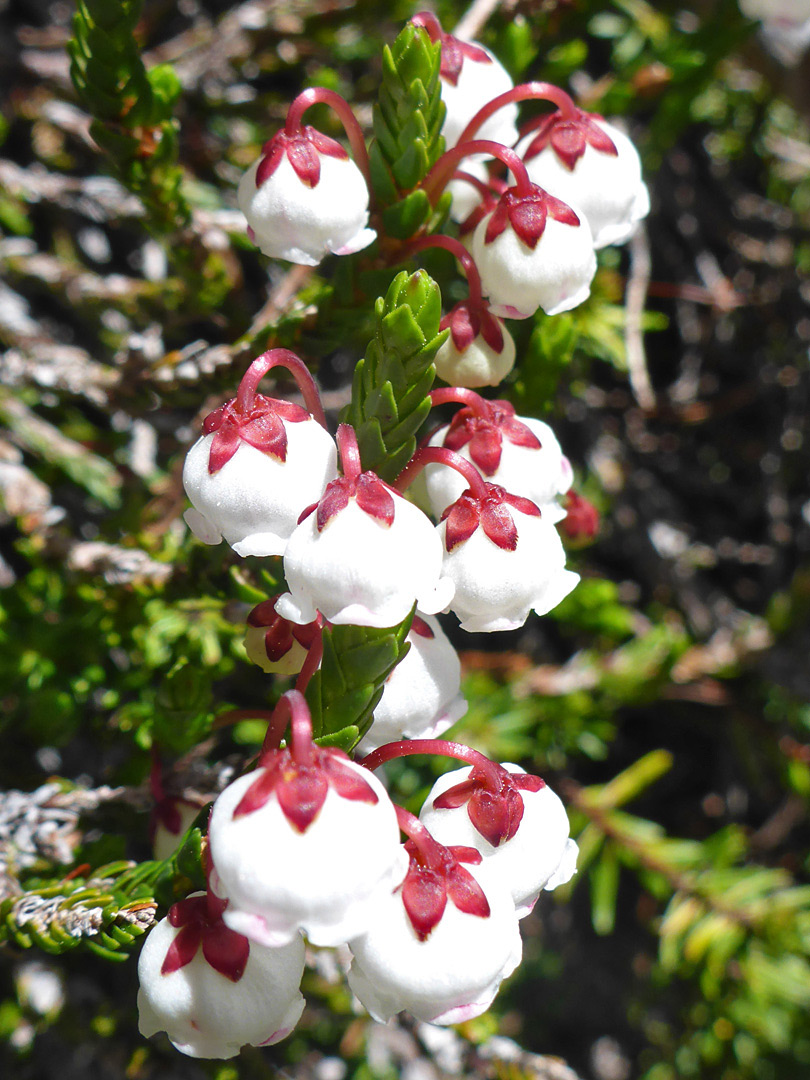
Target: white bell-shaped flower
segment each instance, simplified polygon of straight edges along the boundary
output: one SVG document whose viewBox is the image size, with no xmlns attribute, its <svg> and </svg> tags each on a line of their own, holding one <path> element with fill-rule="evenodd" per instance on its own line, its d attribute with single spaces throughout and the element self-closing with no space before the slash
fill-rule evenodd
<svg viewBox="0 0 810 1080">
<path fill-rule="evenodd" d="M 573 471 L 552 429 L 544 422 L 534 418 L 517 416 L 514 407 L 505 400 L 481 400 L 480 407 L 466 407 L 459 410 L 450 424 L 442 427 L 430 438 L 429 445 L 446 447 L 472 462 L 488 481 L 531 500 L 540 507 L 546 520 L 562 520 L 566 511 L 553 500 L 569 491 L 573 478 Z M 465 492 L 467 483 L 456 470 L 437 464 L 428 464 L 424 471 L 428 495 L 433 513 L 438 517 Z"/>
<path fill-rule="evenodd" d="M 590 228 L 585 217 L 557 198 L 533 184 L 530 192 L 521 193 L 517 187 L 510 188 L 501 196 L 494 210 L 480 221 L 472 235 L 471 252 L 480 273 L 483 290 L 490 298 L 490 312 L 503 318 L 528 318 L 540 307 L 551 316 L 575 307 L 587 299 L 597 264 Z"/>
<path fill-rule="evenodd" d="M 179 797 L 165 796 L 154 807 L 152 822 L 152 837 L 153 857 L 157 860 L 165 860 L 175 852 L 184 835 L 200 812 L 202 806 Z"/>
<path fill-rule="evenodd" d="M 641 162 L 634 144 L 623 132 L 600 117 L 578 110 L 572 118 L 558 111 L 547 118 L 539 129 L 522 140 L 517 149 L 524 161 L 531 180 L 552 195 L 574 207 L 586 217 L 591 230 L 595 250 L 609 245 L 625 243 L 632 235 L 639 221 L 648 214 L 650 207 L 649 192 L 642 178 Z"/>
<path fill-rule="evenodd" d="M 488 496 L 479 501 L 468 492 L 448 508 L 438 528 L 445 545 L 444 571 L 456 586 L 451 608 L 460 619 L 462 628 L 471 632 L 510 630 L 522 626 L 532 609 L 541 616 L 555 607 L 578 583 L 580 575 L 565 569 L 565 551 L 555 527 L 530 500 L 511 495 L 495 485 L 487 484 Z"/>
<path fill-rule="evenodd" d="M 433 42 L 441 42 L 441 60 L 440 69 L 441 95 L 447 111 L 442 129 L 447 149 L 455 146 L 467 125 L 482 107 L 501 94 L 512 89 L 514 85 L 507 71 L 488 49 L 476 42 L 466 41 L 444 31 L 435 15 L 429 12 L 421 12 L 412 19 L 414 23 L 423 27 Z M 517 104 L 510 103 L 499 110 L 484 123 L 476 134 L 476 138 L 492 140 L 511 147 L 519 137 L 516 124 L 518 113 Z"/>
<path fill-rule="evenodd" d="M 238 206 L 247 219 L 249 235 L 265 255 L 305 265 L 316 265 L 328 254 L 350 254 L 367 246 L 377 237 L 375 231 L 368 228 L 369 192 L 362 172 L 338 143 L 305 125 L 297 135 L 288 135 L 282 130 L 263 147 L 263 154 L 241 179 L 237 193 Z"/>
<path fill-rule="evenodd" d="M 478 852 L 462 849 L 446 850 L 446 867 L 420 864 L 410 843 L 412 862 L 402 887 L 382 900 L 366 934 L 349 943 L 354 958 L 348 976 L 349 986 L 375 1020 L 385 1022 L 404 1009 L 421 1021 L 439 1024 L 459 1023 L 483 1013 L 491 1004 L 503 980 L 516 969 L 523 953 L 517 918 L 509 892 L 483 865 L 474 865 Z"/>
<path fill-rule="evenodd" d="M 470 301 L 458 303 L 442 320 L 441 329 L 450 328 L 450 334 L 437 353 L 435 361 L 437 376 L 452 385 L 473 388 L 499 385 L 514 367 L 516 352 L 514 340 L 502 321 L 491 314 L 485 305 L 477 305 Z"/>
<path fill-rule="evenodd" d="M 274 1044 L 290 1033 L 300 1018 L 305 1003 L 299 989 L 304 966 L 304 943 L 299 935 L 280 948 L 265 948 L 228 929 L 206 900 L 206 893 L 197 893 L 178 903 L 148 934 L 140 955 L 138 969 L 140 988 L 138 995 L 139 1029 L 145 1037 L 164 1030 L 177 1050 L 196 1058 L 228 1058 L 236 1055 L 245 1044 L 260 1046 Z"/>
<path fill-rule="evenodd" d="M 795 66 L 801 59 L 810 44 L 810 0 L 739 0 L 739 6 L 743 14 L 752 19 L 759 19 L 761 23 L 760 36 L 767 50 L 781 63 L 790 67 Z"/>
<path fill-rule="evenodd" d="M 489 50 L 477 43 L 463 41 L 448 34 L 442 39 L 441 94 L 446 110 L 442 131 L 448 149 L 456 145 L 463 131 L 479 110 L 497 96 L 513 88 L 513 82 L 507 71 Z M 490 140 L 512 147 L 518 137 L 517 123 L 518 109 L 517 104 L 508 104 L 500 109 L 483 123 L 476 133 L 475 138 Z"/>
<path fill-rule="evenodd" d="M 379 899 L 400 884 L 408 865 L 399 843 L 399 831 L 394 807 L 378 779 L 340 752 L 312 747 L 310 763 L 298 763 L 288 750 L 277 751 L 267 765 L 237 779 L 216 799 L 209 827 L 209 841 L 215 872 L 211 880 L 217 892 L 230 899 L 224 917 L 227 926 L 261 944 L 276 946 L 295 939 L 301 929 L 315 946 L 336 946 L 363 931 Z"/>
<path fill-rule="evenodd" d="M 798 23 L 810 18 L 810 0 L 738 0 L 740 9 L 744 15 L 752 19 Z"/>
<path fill-rule="evenodd" d="M 563 802 L 542 780 L 529 787 L 525 770 L 512 763 L 505 763 L 502 768 L 517 778 L 517 783 L 509 783 L 503 791 L 493 794 L 484 776 L 476 777 L 473 767 L 466 767 L 443 775 L 436 781 L 420 812 L 420 819 L 440 844 L 472 847 L 479 851 L 488 867 L 510 890 L 519 919 L 530 913 L 541 890 L 550 890 L 568 881 L 576 869 L 577 846 L 569 836 L 569 823 Z M 513 828 L 509 817 L 519 816 Z M 520 804 L 517 808 L 511 805 L 516 799 Z"/>
<path fill-rule="evenodd" d="M 410 647 L 404 658 L 396 666 L 385 682 L 383 695 L 375 710 L 372 724 L 358 747 L 358 754 L 368 754 L 382 744 L 408 738 L 436 738 L 467 712 L 467 702 L 460 693 L 461 665 L 456 651 L 434 617 L 416 615 L 407 637 Z"/>
<path fill-rule="evenodd" d="M 205 418 L 204 434 L 188 452 L 183 472 L 183 485 L 194 508 L 185 513 L 186 523 L 203 543 L 218 544 L 223 537 L 239 555 L 281 555 L 302 511 L 320 496 L 327 482 L 337 475 L 337 453 L 333 438 L 304 408 L 257 394 L 248 413 L 242 415 L 233 400 Z"/>
<path fill-rule="evenodd" d="M 344 476 L 330 483 L 316 509 L 301 522 L 291 536 L 285 552 L 284 569 L 290 592 L 282 596 L 275 608 L 284 617 L 298 623 L 312 622 L 318 611 L 331 623 L 383 627 L 393 626 L 403 620 L 415 604 L 428 615 L 444 609 L 452 597 L 453 585 L 442 573 L 442 546 L 428 517 L 369 471 L 356 476 Z"/>
</svg>

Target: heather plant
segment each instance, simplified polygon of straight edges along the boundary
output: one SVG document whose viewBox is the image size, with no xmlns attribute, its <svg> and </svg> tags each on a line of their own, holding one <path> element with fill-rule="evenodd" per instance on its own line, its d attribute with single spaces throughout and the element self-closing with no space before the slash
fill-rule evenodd
<svg viewBox="0 0 810 1080">
<path fill-rule="evenodd" d="M 803 852 L 809 791 L 804 669 L 808 528 L 802 424 L 806 411 L 806 186 L 801 89 L 757 52 L 746 17 L 779 18 L 728 3 L 696 12 L 623 1 L 427 11 L 237 5 L 224 13 L 80 0 L 67 35 L 70 84 L 39 64 L 43 99 L 10 102 L 9 152 L 29 123 L 35 160 L 0 161 L 3 284 L 0 485 L 9 550 L 0 563 L 5 707 L 0 820 L 0 937 L 10 970 L 0 1027 L 12 1075 L 46 1077 L 58 1066 L 92 1075 L 388 1077 L 418 1066 L 431 1075 L 788 1078 L 810 1058 L 810 895 Z M 48 34 L 19 30 L 40 51 Z"/>
</svg>

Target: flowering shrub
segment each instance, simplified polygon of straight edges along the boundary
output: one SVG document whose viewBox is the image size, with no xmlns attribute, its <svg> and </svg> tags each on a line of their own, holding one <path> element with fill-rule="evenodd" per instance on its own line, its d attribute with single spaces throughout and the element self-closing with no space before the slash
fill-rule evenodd
<svg viewBox="0 0 810 1080">
<path fill-rule="evenodd" d="M 730 703 L 727 682 L 798 617 L 800 602 L 776 596 L 768 625 L 739 609 L 752 582 L 743 575 L 731 601 L 694 576 L 734 556 L 749 571 L 778 564 L 775 547 L 725 538 L 714 547 L 670 523 L 674 495 L 621 455 L 670 455 L 667 476 L 710 484 L 741 467 L 752 490 L 750 444 L 720 459 L 704 441 L 689 470 L 672 463 L 684 431 L 705 440 L 714 374 L 700 347 L 703 307 L 730 341 L 746 278 L 694 245 L 702 285 L 669 281 L 648 241 L 649 183 L 682 127 L 711 154 L 715 180 L 740 142 L 716 147 L 703 128 L 726 108 L 744 128 L 759 83 L 728 65 L 719 99 L 710 71 L 730 45 L 707 14 L 552 2 L 497 13 L 486 31 L 478 4 L 451 33 L 432 12 L 417 13 L 377 52 L 344 11 L 310 15 L 249 3 L 223 15 L 201 60 L 191 36 L 166 47 L 179 72 L 138 54 L 156 13 L 134 0 L 81 0 L 70 45 L 71 76 L 91 126 L 61 103 L 20 96 L 12 109 L 35 116 L 30 143 L 52 172 L 1 167 L 0 224 L 14 232 L 25 201 L 38 221 L 30 235 L 0 241 L 12 285 L 0 291 L 0 330 L 13 343 L 0 382 L 31 379 L 17 401 L 0 386 L 0 413 L 13 441 L 0 440 L 0 526 L 18 529 L 0 586 L 26 566 L 19 600 L 0 598 L 10 746 L 6 775 L 34 792 L 0 799 L 0 936 L 16 949 L 81 950 L 111 961 L 139 953 L 138 1042 L 126 1074 L 231 1077 L 272 1062 L 301 1074 L 377 1077 L 408 1069 L 386 1057 L 397 1040 L 419 1039 L 451 1073 L 540 1075 L 543 1068 L 491 1034 L 500 1016 L 525 1016 L 524 1040 L 557 1052 L 539 1017 L 582 1015 L 595 1077 L 630 1075 L 629 1061 L 600 1044 L 601 1009 L 620 1008 L 667 1060 L 644 1064 L 646 1080 L 668 1080 L 731 1060 L 721 1080 L 740 1080 L 758 1052 L 779 1056 L 794 1032 L 800 1058 L 807 961 L 802 865 L 784 841 L 800 825 L 807 786 L 801 712 L 776 694 L 752 730 L 780 717 L 779 742 L 755 757 L 763 775 L 784 757 L 789 797 L 763 824 L 724 774 L 722 795 L 683 777 L 678 710 Z M 706 1000 L 683 1020 L 684 1046 L 665 1023 L 606 999 L 619 967 L 645 978 L 653 961 L 642 947 L 604 979 L 592 938 L 634 919 L 658 933 L 662 949 L 646 993 L 676 977 L 698 978 Z M 0 1004 L 0 1039 L 23 1055 L 52 1024 L 40 973 L 13 954 L 18 1005 Z M 48 219 L 40 204 L 150 233 L 126 275 L 78 273 L 75 262 L 125 258 L 103 248 L 104 231 Z M 667 361 L 644 357 L 645 295 L 670 300 L 684 328 L 678 380 L 657 400 Z M 687 162 L 673 154 L 675 225 L 650 225 L 662 251 L 714 213 L 690 201 Z M 802 10 L 740 4 L 793 64 L 804 46 Z M 799 536 L 795 471 L 769 493 L 770 538 Z M 769 275 L 784 256 L 741 232 L 760 202 L 741 196 L 734 203 L 734 252 L 766 251 Z M 58 297 L 34 333 L 14 290 L 27 275 Z M 73 159 L 72 139 L 86 158 L 101 149 L 124 186 L 87 175 L 54 180 Z M 806 194 L 794 175 L 801 156 L 780 112 L 760 144 L 790 158 L 798 214 Z M 664 808 L 644 821 L 624 807 L 676 764 Z M 622 115 L 631 105 L 649 117 L 646 170 Z M 803 443 L 794 400 L 774 444 L 793 454 Z M 762 385 L 794 389 L 800 368 L 763 364 Z M 566 949 L 580 957 L 578 974 L 541 993 Z M 77 326 L 51 371 L 49 336 L 63 317 Z M 127 1023 L 120 984 L 93 1030 Z M 289 65 L 290 100 L 264 94 L 274 65 Z M 592 927 L 566 901 L 584 878 L 590 887 Z M 716 403 L 721 416 L 761 397 L 749 387 Z M 235 49 L 247 81 L 217 82 Z M 705 818 L 728 813 L 751 827 L 710 830 Z M 209 125 L 195 114 L 196 93 L 219 102 Z M 56 772 L 98 779 L 98 788 L 36 776 Z M 200 1066 L 177 1057 L 186 1057 L 242 1058 L 240 1065 Z M 63 1011 L 87 1008 L 89 978 L 80 988 Z M 692 768 L 709 770 L 711 757 L 690 745 Z M 673 563 L 659 581 L 647 570 L 652 557 Z M 52 234 L 53 262 L 30 251 Z M 611 420 L 583 436 L 591 410 Z M 37 615 L 32 643 L 18 610 Z M 178 7 L 177 19 L 198 19 L 195 4 Z M 271 49 L 252 48 L 272 22 Z M 675 30 L 695 48 L 669 49 Z M 563 1048 L 585 1070 L 584 1048 Z M 86 494 L 62 493 L 60 474 Z M 339 61 L 321 66 L 326 40 Z M 723 732 L 711 745 L 743 747 Z M 753 296 L 765 308 L 772 279 Z"/>
</svg>

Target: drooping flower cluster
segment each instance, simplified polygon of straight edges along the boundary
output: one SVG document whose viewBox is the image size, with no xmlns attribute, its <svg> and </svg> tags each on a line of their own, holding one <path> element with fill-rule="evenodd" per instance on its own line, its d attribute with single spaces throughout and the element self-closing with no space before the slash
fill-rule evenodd
<svg viewBox="0 0 810 1080">
<path fill-rule="evenodd" d="M 515 345 L 504 320 L 566 311 L 588 297 L 599 246 L 626 241 L 649 205 L 635 150 L 625 136 L 545 83 L 513 87 L 506 72 L 485 48 L 447 35 L 431 14 L 413 20 L 442 48 L 441 77 L 447 147 L 420 186 L 433 206 L 451 184 L 459 235 L 420 235 L 400 247 L 398 259 L 435 246 L 451 252 L 463 269 L 470 292 L 441 319 L 448 336 L 436 355 L 436 371 L 451 386 L 430 392 L 430 405 L 461 407 L 423 443 L 392 484 L 362 465 L 356 432 L 345 423 L 331 436 L 312 376 L 297 355 L 274 348 L 251 364 L 234 397 L 208 416 L 184 466 L 188 526 L 205 543 L 227 542 L 239 556 L 282 557 L 286 589 L 254 606 L 247 620 L 246 652 L 267 674 L 298 677 L 272 714 L 258 763 L 224 790 L 212 808 L 206 844 L 208 889 L 174 905 L 150 936 L 141 956 L 141 1031 L 165 1030 L 178 1049 L 195 1056 L 230 1057 L 244 1044 L 267 1045 L 286 1036 L 301 1015 L 305 941 L 322 948 L 348 946 L 352 956 L 348 985 L 373 1017 L 384 1021 L 403 1009 L 427 1023 L 454 1023 L 483 1013 L 522 956 L 519 923 L 541 895 L 572 877 L 577 853 L 561 801 L 542 781 L 514 764 L 498 765 L 468 747 L 436 739 L 465 712 L 459 658 L 435 615 L 452 611 L 466 632 L 496 632 L 521 627 L 532 611 L 544 616 L 577 585 L 556 526 L 580 540 L 596 531 L 597 512 L 572 491 L 573 470 L 551 428 L 500 399 L 487 401 L 470 388 L 500 384 L 515 363 Z M 383 220 L 370 199 L 370 165 L 359 127 L 344 100 L 330 90 L 302 93 L 239 186 L 238 198 L 252 238 L 265 254 L 311 266 L 330 254 L 350 254 L 374 242 Z M 316 741 L 303 692 L 324 656 L 329 624 L 394 629 L 410 619 L 406 652 L 388 676 L 368 726 L 354 737 L 361 762 Z M 372 770 L 397 756 L 447 754 L 466 766 L 437 780 L 418 819 L 393 803 Z M 328 103 L 342 120 L 355 160 L 340 144 L 302 123 L 306 109 Z M 304 405 L 258 394 L 258 382 L 276 366 L 288 367 L 299 385 Z M 552 100 L 558 111 L 518 133 L 518 101 Z M 425 511 L 405 491 L 424 469 Z"/>
<path fill-rule="evenodd" d="M 348 945 L 353 958 L 348 977 L 350 987 L 374 1018 L 384 1021 L 403 1009 L 424 1021 L 446 1025 L 473 1017 L 487 1009 L 503 981 L 518 965 L 523 950 L 517 922 L 530 911 L 539 891 L 567 881 L 575 870 L 576 852 L 562 805 L 541 780 L 512 765 L 503 767 L 462 745 L 422 739 L 384 745 L 358 765 L 336 749 L 313 744 L 309 711 L 300 692 L 285 693 L 268 729 L 268 745 L 277 741 L 290 714 L 290 737 L 286 749 L 266 745 L 256 769 L 231 783 L 215 802 L 207 835 L 208 889 L 175 904 L 148 937 L 140 958 L 139 1026 L 146 1036 L 165 1029 L 176 1048 L 194 1057 L 230 1057 L 246 1044 L 268 1045 L 285 1037 L 296 1024 L 305 1006 L 299 988 L 305 962 L 304 939 L 321 947 Z M 421 821 L 393 803 L 371 770 L 399 755 L 441 752 L 470 762 L 470 766 L 440 779 L 426 801 Z"/>
</svg>

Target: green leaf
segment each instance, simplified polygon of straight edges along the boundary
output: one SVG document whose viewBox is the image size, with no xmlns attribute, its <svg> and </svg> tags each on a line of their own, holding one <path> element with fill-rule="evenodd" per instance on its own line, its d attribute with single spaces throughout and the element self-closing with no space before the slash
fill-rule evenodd
<svg viewBox="0 0 810 1080">
<path fill-rule="evenodd" d="M 141 11 L 141 1 L 121 2 L 114 0 L 80 0 L 73 22 L 74 34 L 67 47 L 72 60 L 70 71 L 78 96 L 91 114 L 91 131 L 99 146 L 106 151 L 112 167 L 126 186 L 144 201 L 154 229 L 165 232 L 182 227 L 190 219 L 190 210 L 180 190 L 183 173 L 177 164 L 177 147 L 172 110 L 181 90 L 179 79 L 169 64 L 156 65 L 148 74 L 141 59 L 141 47 L 134 35 Z M 170 249 L 175 261 L 185 257 L 181 249 Z"/>
<path fill-rule="evenodd" d="M 440 69 L 440 45 L 432 43 L 424 29 L 408 22 L 391 47 L 383 49 L 383 77 L 373 116 L 374 139 L 370 149 L 372 183 L 377 205 L 381 210 L 385 231 L 398 239 L 408 239 L 429 220 L 432 211 L 425 192 L 413 190 L 425 177 L 444 149 L 444 140 L 440 133 L 445 110 L 441 97 Z"/>
<path fill-rule="evenodd" d="M 309 683 L 306 694 L 312 715 L 314 736 L 320 745 L 337 745 L 348 752 L 370 726 L 373 710 L 381 697 L 384 681 L 409 648 L 406 638 L 412 619 L 412 612 L 401 624 L 391 628 L 374 628 L 350 626 L 332 626 L 324 629 L 324 651 L 321 667 Z"/>
<path fill-rule="evenodd" d="M 375 470 L 385 481 L 392 482 L 416 449 L 416 434 L 430 408 L 428 396 L 435 374 L 433 360 L 446 334 L 440 333 L 441 299 L 438 287 L 423 270 L 410 276 L 404 271 L 394 279 L 385 298 L 377 300 L 375 336 L 355 370 L 351 404 L 343 411 L 341 419 L 353 425 L 357 433 L 363 468 Z"/>
<path fill-rule="evenodd" d="M 620 867 L 615 844 L 606 843 L 590 874 L 592 914 L 592 921 L 595 931 L 601 935 L 609 934 L 614 930 Z"/>
</svg>

